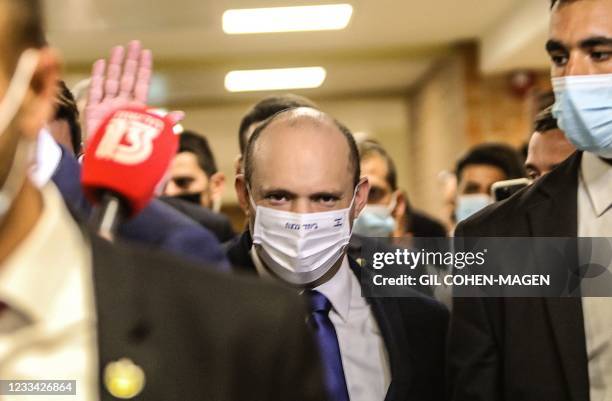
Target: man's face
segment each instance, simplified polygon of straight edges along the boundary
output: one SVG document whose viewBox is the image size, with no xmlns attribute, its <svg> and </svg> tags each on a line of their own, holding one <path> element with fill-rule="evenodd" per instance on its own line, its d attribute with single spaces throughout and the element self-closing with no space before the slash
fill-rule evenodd
<svg viewBox="0 0 612 401">
<path fill-rule="evenodd" d="M 346 140 L 333 124 L 327 122 L 313 123 L 309 120 L 301 121 L 296 124 L 289 124 L 281 120 L 271 124 L 262 135 L 255 146 L 251 184 L 251 192 L 254 202 L 261 206 L 298 213 L 307 213 L 322 212 L 342 209 L 350 207 L 354 192 L 353 172 L 349 167 L 349 148 Z M 368 182 L 360 186 L 355 198 L 354 217 L 361 211 L 367 200 Z M 243 208 L 248 209 L 250 217 L 254 217 L 254 212 L 250 204 L 244 183 L 237 182 L 237 189 Z"/>
<path fill-rule="evenodd" d="M 386 178 L 388 173 L 388 168 L 384 158 L 377 155 L 373 155 L 361 160 L 361 167 L 362 175 L 367 177 L 370 184 L 370 190 L 368 198 L 368 204 L 381 205 L 389 205 L 392 201 L 394 193 Z"/>
<path fill-rule="evenodd" d="M 549 40 L 546 47 L 552 62 L 551 73 L 552 77 L 604 74 L 612 73 L 612 0 L 579 0 L 556 5 L 552 13 L 549 35 Z"/>
<path fill-rule="evenodd" d="M 176 155 L 173 160 L 170 167 L 170 179 L 165 189 L 165 195 L 170 196 L 174 196 L 186 194 L 193 194 L 200 193 L 202 206 L 211 208 L 212 204 L 209 185 L 209 179 L 205 172 L 200 167 L 196 155 L 190 152 L 181 152 Z"/>
<path fill-rule="evenodd" d="M 457 193 L 458 195 L 477 194 L 484 194 L 489 195 L 491 190 L 492 185 L 496 182 L 505 180 L 508 178 L 501 169 L 495 166 L 484 164 L 470 164 L 463 169 L 459 179 Z"/>
<path fill-rule="evenodd" d="M 555 129 L 544 133 L 536 132 L 532 135 L 529 143 L 527 161 L 526 159 L 525 167 L 529 178 L 536 179 L 548 173 L 574 153 L 576 149 L 567 139 L 561 130 Z"/>
</svg>

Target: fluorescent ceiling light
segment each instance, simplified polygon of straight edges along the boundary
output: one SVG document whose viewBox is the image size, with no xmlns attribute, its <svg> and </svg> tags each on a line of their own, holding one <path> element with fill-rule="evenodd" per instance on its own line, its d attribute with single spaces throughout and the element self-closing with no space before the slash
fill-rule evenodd
<svg viewBox="0 0 612 401">
<path fill-rule="evenodd" d="M 338 30 L 346 28 L 352 16 L 353 8 L 350 4 L 332 4 L 328 5 L 262 8 L 246 9 L 233 9 L 225 11 L 223 15 L 223 31 L 228 34 L 237 34 L 283 32 L 330 30 Z"/>
<path fill-rule="evenodd" d="M 294 89 L 315 88 L 321 86 L 326 77 L 326 70 L 321 67 L 303 67 L 301 68 L 293 68 L 254 70 L 230 71 L 225 78 L 225 86 L 228 91 L 233 92 L 256 91 Z"/>
</svg>

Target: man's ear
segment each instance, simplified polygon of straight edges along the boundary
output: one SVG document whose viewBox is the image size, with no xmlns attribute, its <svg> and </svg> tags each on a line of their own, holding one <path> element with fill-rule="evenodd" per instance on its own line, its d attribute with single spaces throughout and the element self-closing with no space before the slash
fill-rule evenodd
<svg viewBox="0 0 612 401">
<path fill-rule="evenodd" d="M 241 208 L 247 217 L 250 217 L 251 213 L 250 201 L 247 187 L 245 177 L 243 174 L 237 174 L 235 181 L 235 189 L 239 204 Z"/>
<path fill-rule="evenodd" d="M 60 78 L 60 64 L 58 54 L 52 49 L 47 47 L 39 50 L 39 57 L 38 64 L 34 73 L 29 90 L 23 105 L 19 123 L 21 132 L 33 140 L 37 138 L 39 132 L 45 124 L 52 119 L 55 111 L 55 101 L 58 88 L 58 82 Z"/>
<path fill-rule="evenodd" d="M 399 189 L 394 192 L 393 197 L 395 195 L 396 203 L 395 207 L 392 212 L 393 217 L 397 220 L 399 219 L 403 219 L 405 216 L 407 206 L 406 195 Z"/>
<path fill-rule="evenodd" d="M 356 219 L 360 214 L 363 209 L 367 204 L 369 194 L 370 186 L 369 182 L 367 177 L 362 177 L 356 193 L 355 196 L 355 202 L 354 200 L 355 209 L 353 218 Z"/>
<path fill-rule="evenodd" d="M 398 189 L 394 194 L 396 198 L 396 205 L 393 211 L 392 210 L 392 215 L 396 223 L 395 225 L 395 229 L 393 233 L 393 237 L 403 237 L 406 233 L 406 226 L 407 198 L 406 194 L 402 191 Z"/>
</svg>

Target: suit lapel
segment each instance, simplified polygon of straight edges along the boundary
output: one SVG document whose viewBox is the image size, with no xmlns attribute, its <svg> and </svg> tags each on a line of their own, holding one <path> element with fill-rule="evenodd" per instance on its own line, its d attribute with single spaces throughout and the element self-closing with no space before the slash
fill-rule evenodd
<svg viewBox="0 0 612 401">
<path fill-rule="evenodd" d="M 164 388 L 164 378 L 161 374 L 160 368 L 163 362 L 160 358 L 160 353 L 152 349 L 149 343 L 149 337 L 155 323 L 147 317 L 145 299 L 139 296 L 138 289 L 147 283 L 137 283 L 132 269 L 125 266 L 134 262 L 130 254 L 120 250 L 99 239 L 91 238 L 93 253 L 93 265 L 97 319 L 97 329 L 100 395 L 100 401 L 116 400 L 106 389 L 104 378 L 104 370 L 107 365 L 120 359 L 127 358 L 144 371 L 146 383 L 142 394 L 137 399 L 163 400 Z"/>
<path fill-rule="evenodd" d="M 402 320 L 402 315 L 397 299 L 393 298 L 373 298 L 367 298 L 373 314 L 377 322 L 388 353 L 391 372 L 391 382 L 385 399 L 386 401 L 407 399 L 409 386 L 412 375 L 412 363 L 410 350 L 407 343 L 406 329 Z M 362 294 L 364 281 L 359 277 L 363 274 L 372 274 L 369 270 L 362 268 L 350 257 L 349 262 L 351 269 L 362 286 Z"/>
<path fill-rule="evenodd" d="M 581 153 L 577 153 L 555 171 L 549 174 L 548 180 L 540 188 L 542 198 L 534 204 L 528 208 L 528 217 L 530 224 L 530 237 L 557 237 L 576 238 L 578 233 L 577 208 L 578 176 L 581 158 Z M 574 401 L 581 401 L 589 399 L 588 365 L 581 298 L 548 298 L 544 299 L 552 332 L 557 348 L 567 382 L 568 391 Z M 576 256 L 576 269 L 579 261 Z"/>
<path fill-rule="evenodd" d="M 252 241 L 249 230 L 247 230 L 227 246 L 226 253 L 234 271 L 240 273 L 255 274 L 258 273 L 251 257 L 250 252 L 252 245 Z"/>
</svg>

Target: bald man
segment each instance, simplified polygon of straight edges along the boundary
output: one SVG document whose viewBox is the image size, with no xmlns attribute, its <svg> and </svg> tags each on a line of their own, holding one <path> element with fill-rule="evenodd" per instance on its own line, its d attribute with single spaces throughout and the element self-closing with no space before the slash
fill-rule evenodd
<svg viewBox="0 0 612 401">
<path fill-rule="evenodd" d="M 315 109 L 302 107 L 290 109 L 275 115 L 257 128 L 249 140 L 244 155 L 244 175 L 237 175 L 235 186 L 240 203 L 249 219 L 248 228 L 239 241 L 229 248 L 228 257 L 240 270 L 257 274 L 264 279 L 275 280 L 303 292 L 311 306 L 310 322 L 322 352 L 330 399 L 337 401 L 440 400 L 442 395 L 444 337 L 447 323 L 447 311 L 438 302 L 415 293 L 404 299 L 364 299 L 358 275 L 369 274 L 345 253 L 351 234 L 353 221 L 368 202 L 369 182 L 361 176 L 357 147 L 349 130 L 331 117 Z"/>
</svg>

